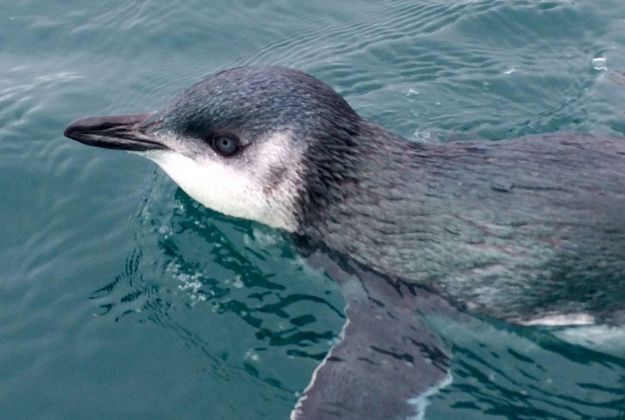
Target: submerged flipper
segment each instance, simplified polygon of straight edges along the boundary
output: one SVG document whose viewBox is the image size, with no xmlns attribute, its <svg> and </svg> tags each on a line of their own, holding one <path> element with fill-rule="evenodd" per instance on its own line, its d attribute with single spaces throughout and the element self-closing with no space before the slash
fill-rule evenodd
<svg viewBox="0 0 625 420">
<path fill-rule="evenodd" d="M 327 258 L 321 256 L 324 269 L 341 285 L 347 304 L 346 313 L 347 319 L 338 342 L 315 371 L 310 383 L 297 403 L 291 415 L 291 420 L 352 419 L 402 419 L 423 415 L 426 403 L 426 397 L 449 382 L 450 377 L 447 371 L 449 358 L 440 340 L 430 331 L 419 313 L 422 309 L 428 311 L 441 304 L 439 298 L 422 289 L 386 278 L 352 265 L 346 269 L 330 262 Z"/>
</svg>

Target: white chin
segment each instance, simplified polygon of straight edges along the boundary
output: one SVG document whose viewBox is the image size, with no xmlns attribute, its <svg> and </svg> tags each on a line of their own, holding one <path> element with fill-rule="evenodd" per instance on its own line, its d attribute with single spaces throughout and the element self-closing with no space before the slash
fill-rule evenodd
<svg viewBox="0 0 625 420">
<path fill-rule="evenodd" d="M 294 218 L 290 210 L 294 197 L 286 191 L 268 196 L 264 191 L 263 178 L 257 175 L 263 173 L 252 167 L 242 170 L 241 165 L 229 165 L 215 158 L 206 157 L 199 162 L 174 151 L 158 151 L 140 153 L 155 162 L 191 197 L 205 206 L 226 215 L 256 221 L 277 228 L 293 231 L 295 227 Z"/>
</svg>

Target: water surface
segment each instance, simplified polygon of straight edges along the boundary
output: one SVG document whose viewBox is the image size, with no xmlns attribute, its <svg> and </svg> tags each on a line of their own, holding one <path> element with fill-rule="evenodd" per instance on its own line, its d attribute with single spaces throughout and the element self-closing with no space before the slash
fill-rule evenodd
<svg viewBox="0 0 625 420">
<path fill-rule="evenodd" d="M 61 137 L 66 124 L 80 115 L 153 111 L 184 87 L 217 70 L 244 64 L 279 64 L 304 69 L 335 87 L 362 115 L 414 141 L 481 138 L 496 139 L 553 131 L 577 131 L 618 136 L 625 134 L 625 4 L 620 0 L 548 1 L 494 0 L 306 2 L 281 0 L 189 1 L 87 1 L 3 1 L 0 17 L 0 242 L 0 417 L 10 419 L 124 418 L 141 419 L 286 419 L 298 393 L 341 329 L 343 300 L 335 284 L 305 268 L 284 236 L 266 227 L 221 216 L 196 204 L 150 163 L 132 155 L 84 147 Z M 577 340 L 600 342 L 601 347 L 572 344 L 551 331 L 477 319 L 466 326 L 443 320 L 432 323 L 453 350 L 453 383 L 431 398 L 427 418 L 625 418 L 625 339 L 594 331 L 578 335 Z"/>
</svg>

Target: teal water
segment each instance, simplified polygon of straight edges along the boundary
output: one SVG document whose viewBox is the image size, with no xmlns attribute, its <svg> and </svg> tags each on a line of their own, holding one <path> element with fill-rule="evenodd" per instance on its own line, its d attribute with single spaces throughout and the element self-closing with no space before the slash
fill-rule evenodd
<svg viewBox="0 0 625 420">
<path fill-rule="evenodd" d="M 0 17 L 0 419 L 283 419 L 338 333 L 343 321 L 341 296 L 335 284 L 305 268 L 285 239 L 269 228 L 221 216 L 196 204 L 149 162 L 128 154 L 87 148 L 61 136 L 68 121 L 89 114 L 140 112 L 157 109 L 182 88 L 212 72 L 232 66 L 255 63 L 278 64 L 304 69 L 332 85 L 363 115 L 415 141 L 475 138 L 499 139 L 542 132 L 577 131 L 617 135 L 625 134 L 625 4 L 621 0 L 549 1 L 493 0 L 308 2 L 279 0 L 261 1 L 98 2 L 92 1 L 3 2 Z M 462 325 L 443 320 L 432 322 L 453 351 L 453 383 L 431 398 L 428 419 L 565 418 L 625 419 L 625 334 L 587 331 L 565 341 L 562 333 L 478 319 Z"/>
</svg>

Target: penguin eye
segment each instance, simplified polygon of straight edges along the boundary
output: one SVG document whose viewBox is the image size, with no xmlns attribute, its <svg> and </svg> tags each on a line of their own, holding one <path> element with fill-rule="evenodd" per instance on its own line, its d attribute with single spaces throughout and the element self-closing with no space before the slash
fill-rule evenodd
<svg viewBox="0 0 625 420">
<path fill-rule="evenodd" d="M 240 148 L 240 144 L 238 138 L 233 136 L 219 135 L 212 138 L 211 147 L 218 153 L 223 156 L 231 156 L 237 152 Z"/>
</svg>

